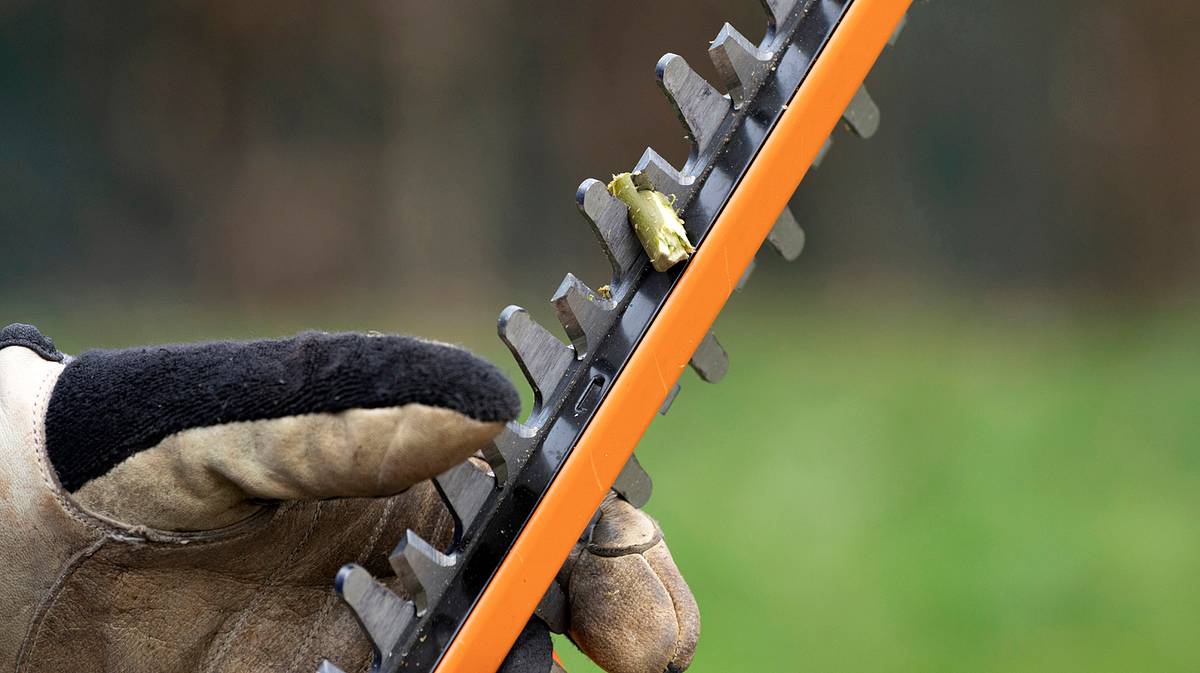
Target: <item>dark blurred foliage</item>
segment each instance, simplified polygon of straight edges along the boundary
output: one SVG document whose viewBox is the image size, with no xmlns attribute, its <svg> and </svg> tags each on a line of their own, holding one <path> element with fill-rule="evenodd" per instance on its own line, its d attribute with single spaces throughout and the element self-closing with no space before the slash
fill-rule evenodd
<svg viewBox="0 0 1200 673">
<path fill-rule="evenodd" d="M 153 297 L 258 305 L 425 293 L 453 302 L 472 293 L 533 285 L 548 294 L 567 269 L 601 283 L 604 266 L 572 202 L 579 180 L 630 168 L 646 144 L 679 161 L 687 153 L 680 130 L 653 80 L 653 64 L 664 51 L 675 51 L 709 74 L 705 48 L 725 19 L 756 38 L 764 23 L 755 0 L 430 2 L 382 1 L 45 2 L 4 0 L 0 13 L 0 298 Z M 811 236 L 804 274 L 833 284 L 915 282 L 925 285 L 1075 294 L 1148 302 L 1189 293 L 1200 278 L 1200 192 L 1197 188 L 1200 2 L 1098 0 L 1010 3 L 945 0 L 917 6 L 899 46 L 887 52 L 868 82 L 885 115 L 882 132 L 869 144 L 839 133 L 832 155 L 801 187 L 795 205 Z"/>
</svg>

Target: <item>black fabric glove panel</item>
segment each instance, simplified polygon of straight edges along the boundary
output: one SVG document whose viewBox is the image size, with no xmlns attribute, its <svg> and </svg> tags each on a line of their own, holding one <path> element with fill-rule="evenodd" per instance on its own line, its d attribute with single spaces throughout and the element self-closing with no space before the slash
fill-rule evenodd
<svg viewBox="0 0 1200 673">
<path fill-rule="evenodd" d="M 61 363 L 64 359 L 64 355 L 58 351 L 53 341 L 44 335 L 35 326 L 19 323 L 13 323 L 0 330 L 0 349 L 12 346 L 19 346 L 32 350 L 45 360 Z"/>
<path fill-rule="evenodd" d="M 46 449 L 64 488 L 73 492 L 137 452 L 150 448 L 173 433 L 192 428 L 313 413 L 402 406 L 411 402 L 449 409 L 486 423 L 513 420 L 521 410 L 518 395 L 504 374 L 493 365 L 464 350 L 410 337 L 312 333 L 279 340 L 173 345 L 110 351 L 88 351 L 68 362 L 52 393 L 46 416 Z"/>
</svg>

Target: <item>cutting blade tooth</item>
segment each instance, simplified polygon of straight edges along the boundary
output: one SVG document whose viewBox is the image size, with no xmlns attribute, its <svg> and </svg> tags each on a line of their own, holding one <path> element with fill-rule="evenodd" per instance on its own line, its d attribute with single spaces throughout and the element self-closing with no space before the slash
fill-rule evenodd
<svg viewBox="0 0 1200 673">
<path fill-rule="evenodd" d="M 726 22 L 709 48 L 709 54 L 736 108 L 740 108 L 758 88 L 769 72 L 773 53 L 762 51 Z"/>
<path fill-rule="evenodd" d="M 694 183 L 694 177 L 685 175 L 676 169 L 652 148 L 647 148 L 634 168 L 635 181 L 641 186 L 648 186 L 673 198 L 677 211 L 681 209 Z"/>
<path fill-rule="evenodd" d="M 731 107 L 731 102 L 689 66 L 684 58 L 675 54 L 668 53 L 659 60 L 655 71 L 661 87 L 671 101 L 693 142 L 692 156 L 703 154 L 717 138 Z"/>
<path fill-rule="evenodd" d="M 651 478 L 641 465 L 635 454 L 632 454 L 615 481 L 613 490 L 625 500 L 636 507 L 641 508 L 647 504 L 652 494 L 653 488 L 653 483 Z"/>
<path fill-rule="evenodd" d="M 634 269 L 643 253 L 642 247 L 628 221 L 628 208 L 623 202 L 610 194 L 605 183 L 595 179 L 587 179 L 577 189 L 577 202 L 581 211 L 600 243 L 613 269 L 614 287 Z"/>
<path fill-rule="evenodd" d="M 710 332 L 702 340 L 696 349 L 690 361 L 690 365 L 705 382 L 716 383 L 723 379 L 728 371 L 729 361 L 727 353 L 714 334 Z"/>
<path fill-rule="evenodd" d="M 469 459 L 437 476 L 433 481 L 456 522 L 456 543 L 465 534 L 489 497 L 495 489 L 496 479 L 483 468 L 475 463 L 475 459 Z"/>
<path fill-rule="evenodd" d="M 895 46 L 897 43 L 907 24 L 908 20 L 907 13 L 901 17 L 901 18 L 892 34 L 889 38 L 888 43 L 889 46 Z"/>
<path fill-rule="evenodd" d="M 551 301 L 578 357 L 583 358 L 587 353 L 608 331 L 616 317 L 614 310 L 615 303 L 594 291 L 572 274 L 568 273 L 553 297 Z"/>
<path fill-rule="evenodd" d="M 388 657 L 415 617 L 415 609 L 413 603 L 398 596 L 385 586 L 375 580 L 367 570 L 356 564 L 348 564 L 339 571 L 335 580 L 335 589 L 342 599 L 350 608 L 372 645 L 377 663 Z"/>
<path fill-rule="evenodd" d="M 878 131 L 881 114 L 878 107 L 869 94 L 865 86 L 861 86 L 858 90 L 843 114 L 843 120 L 847 127 L 858 137 L 866 139 L 871 137 Z"/>
<path fill-rule="evenodd" d="M 797 10 L 800 0 L 760 0 L 761 4 L 768 14 L 769 23 L 771 28 L 775 29 L 783 25 L 791 14 Z"/>
<path fill-rule="evenodd" d="M 574 358 L 574 354 L 571 349 L 533 319 L 524 308 L 509 306 L 501 314 L 498 321 L 498 330 L 501 340 L 507 345 L 533 389 L 535 411 L 549 398 Z"/>
<path fill-rule="evenodd" d="M 799 257 L 803 250 L 806 238 L 803 230 L 789 207 L 785 207 L 767 237 L 768 242 L 786 261 L 793 261 Z"/>
<path fill-rule="evenodd" d="M 515 422 L 510 422 L 492 442 L 482 450 L 483 457 L 490 466 L 498 484 L 502 485 L 507 483 L 511 475 L 515 475 L 531 454 L 533 450 L 536 430 Z"/>
<path fill-rule="evenodd" d="M 566 633 L 569 623 L 569 600 L 557 581 L 552 581 L 535 610 L 535 615 L 545 623 L 551 632 L 559 634 Z"/>
<path fill-rule="evenodd" d="M 328 660 L 322 660 L 321 664 L 319 665 L 316 673 L 345 673 L 342 669 Z"/>
<path fill-rule="evenodd" d="M 826 138 L 826 139 L 822 146 L 818 151 L 811 164 L 812 168 L 818 168 L 830 152 L 833 142 L 832 136 Z"/>
<path fill-rule="evenodd" d="M 389 557 L 389 562 L 405 590 L 411 597 L 416 606 L 417 616 L 422 616 L 441 596 L 453 576 L 457 560 L 457 556 L 444 554 L 435 548 L 410 529 L 402 539 Z"/>
<path fill-rule="evenodd" d="M 676 383 L 671 388 L 659 409 L 659 415 L 666 415 L 669 411 L 674 401 L 678 395 L 681 389 L 680 383 Z"/>
<path fill-rule="evenodd" d="M 735 290 L 741 292 L 749 281 L 757 265 L 756 259 L 752 259 L 743 273 L 736 286 L 735 285 Z"/>
</svg>

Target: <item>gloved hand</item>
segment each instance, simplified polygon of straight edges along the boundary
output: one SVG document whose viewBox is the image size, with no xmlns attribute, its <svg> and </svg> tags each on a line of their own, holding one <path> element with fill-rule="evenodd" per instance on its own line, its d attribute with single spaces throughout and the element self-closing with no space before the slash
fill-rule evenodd
<svg viewBox="0 0 1200 673">
<path fill-rule="evenodd" d="M 488 442 L 520 410 L 516 393 L 499 370 L 461 349 L 411 338 L 307 333 L 287 340 L 155 347 L 118 351 L 91 351 L 69 360 L 31 326 L 13 325 L 0 331 L 0 568 L 0 668 L 25 672 L 102 671 L 171 673 L 221 671 L 312 673 L 323 656 L 366 671 L 370 652 L 351 615 L 332 592 L 330 580 L 342 564 L 356 561 L 381 578 L 389 575 L 386 554 L 407 527 L 442 548 L 449 542 L 454 523 L 428 479 L 461 462 Z M 696 606 L 652 520 L 620 499 L 608 499 L 588 542 L 580 545 L 558 578 L 569 602 L 568 632 L 584 651 L 612 673 L 682 671 L 690 662 L 699 628 Z M 504 666 L 512 673 L 546 673 L 551 667 L 546 629 L 535 619 Z"/>
</svg>

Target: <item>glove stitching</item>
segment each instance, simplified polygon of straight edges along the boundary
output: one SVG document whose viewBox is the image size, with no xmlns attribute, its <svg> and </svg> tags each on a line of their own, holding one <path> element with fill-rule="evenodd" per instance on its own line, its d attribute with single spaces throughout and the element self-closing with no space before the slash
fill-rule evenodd
<svg viewBox="0 0 1200 673">
<path fill-rule="evenodd" d="M 53 369 L 44 374 L 32 410 L 33 418 L 41 421 L 34 420 L 28 434 L 28 441 L 34 448 L 34 455 L 40 470 L 42 480 L 56 502 L 69 517 L 92 531 L 123 542 L 162 542 L 178 544 L 196 544 L 227 539 L 250 532 L 259 523 L 268 518 L 273 508 L 265 508 L 246 519 L 221 529 L 191 533 L 164 531 L 144 526 L 131 526 L 80 507 L 75 501 L 65 494 L 49 461 L 46 445 L 45 426 L 45 414 L 53 388 Z"/>
<path fill-rule="evenodd" d="M 276 585 L 280 575 L 291 565 L 298 552 L 309 540 L 317 527 L 320 517 L 322 503 L 318 501 L 313 508 L 313 516 L 304 535 L 290 551 L 283 562 L 275 570 L 262 586 L 248 606 L 243 610 L 237 621 L 221 640 L 216 656 L 211 659 L 205 670 L 212 672 L 216 670 L 218 665 L 226 658 L 233 642 L 233 637 L 245 624 L 248 618 Z"/>
<path fill-rule="evenodd" d="M 91 557 L 106 544 L 107 538 L 101 537 L 85 548 L 76 553 L 70 560 L 65 563 L 58 576 L 37 606 L 17 656 L 16 669 L 17 673 L 25 669 L 27 662 L 34 661 L 33 651 L 45 620 L 67 581 L 84 562 Z"/>
<path fill-rule="evenodd" d="M 58 504 L 71 518 L 94 532 L 110 535 L 116 532 L 79 508 L 63 494 L 57 478 L 49 467 L 45 436 L 45 415 L 51 390 L 52 369 L 43 375 L 33 409 L 33 421 L 28 441 L 34 446 L 34 451 L 43 481 Z M 37 419 L 42 419 L 40 423 Z"/>
<path fill-rule="evenodd" d="M 285 670 L 292 671 L 299 664 L 315 637 L 318 628 L 337 601 L 337 596 L 330 592 L 326 597 L 323 605 L 317 616 L 313 621 L 304 640 Z M 361 565 L 374 549 L 385 527 L 392 515 L 397 498 L 388 498 L 383 512 L 378 519 L 367 542 L 359 556 L 354 560 Z"/>
<path fill-rule="evenodd" d="M 654 533 L 649 541 L 642 543 L 614 547 L 595 544 L 589 542 L 587 551 L 595 556 L 611 558 L 624 556 L 634 554 L 641 554 L 657 545 L 664 540 L 663 532 L 655 521 L 655 529 Z"/>
<path fill-rule="evenodd" d="M 680 673 L 681 671 L 675 663 L 680 654 L 681 647 L 684 639 L 684 621 L 681 614 L 679 605 L 673 592 L 657 571 L 653 573 L 663 587 L 671 603 L 673 613 L 675 614 L 676 624 L 679 630 L 677 634 L 673 652 L 671 657 L 668 662 L 665 673 Z M 666 553 L 670 556 L 669 549 Z M 649 565 L 649 558 L 646 563 Z"/>
</svg>

